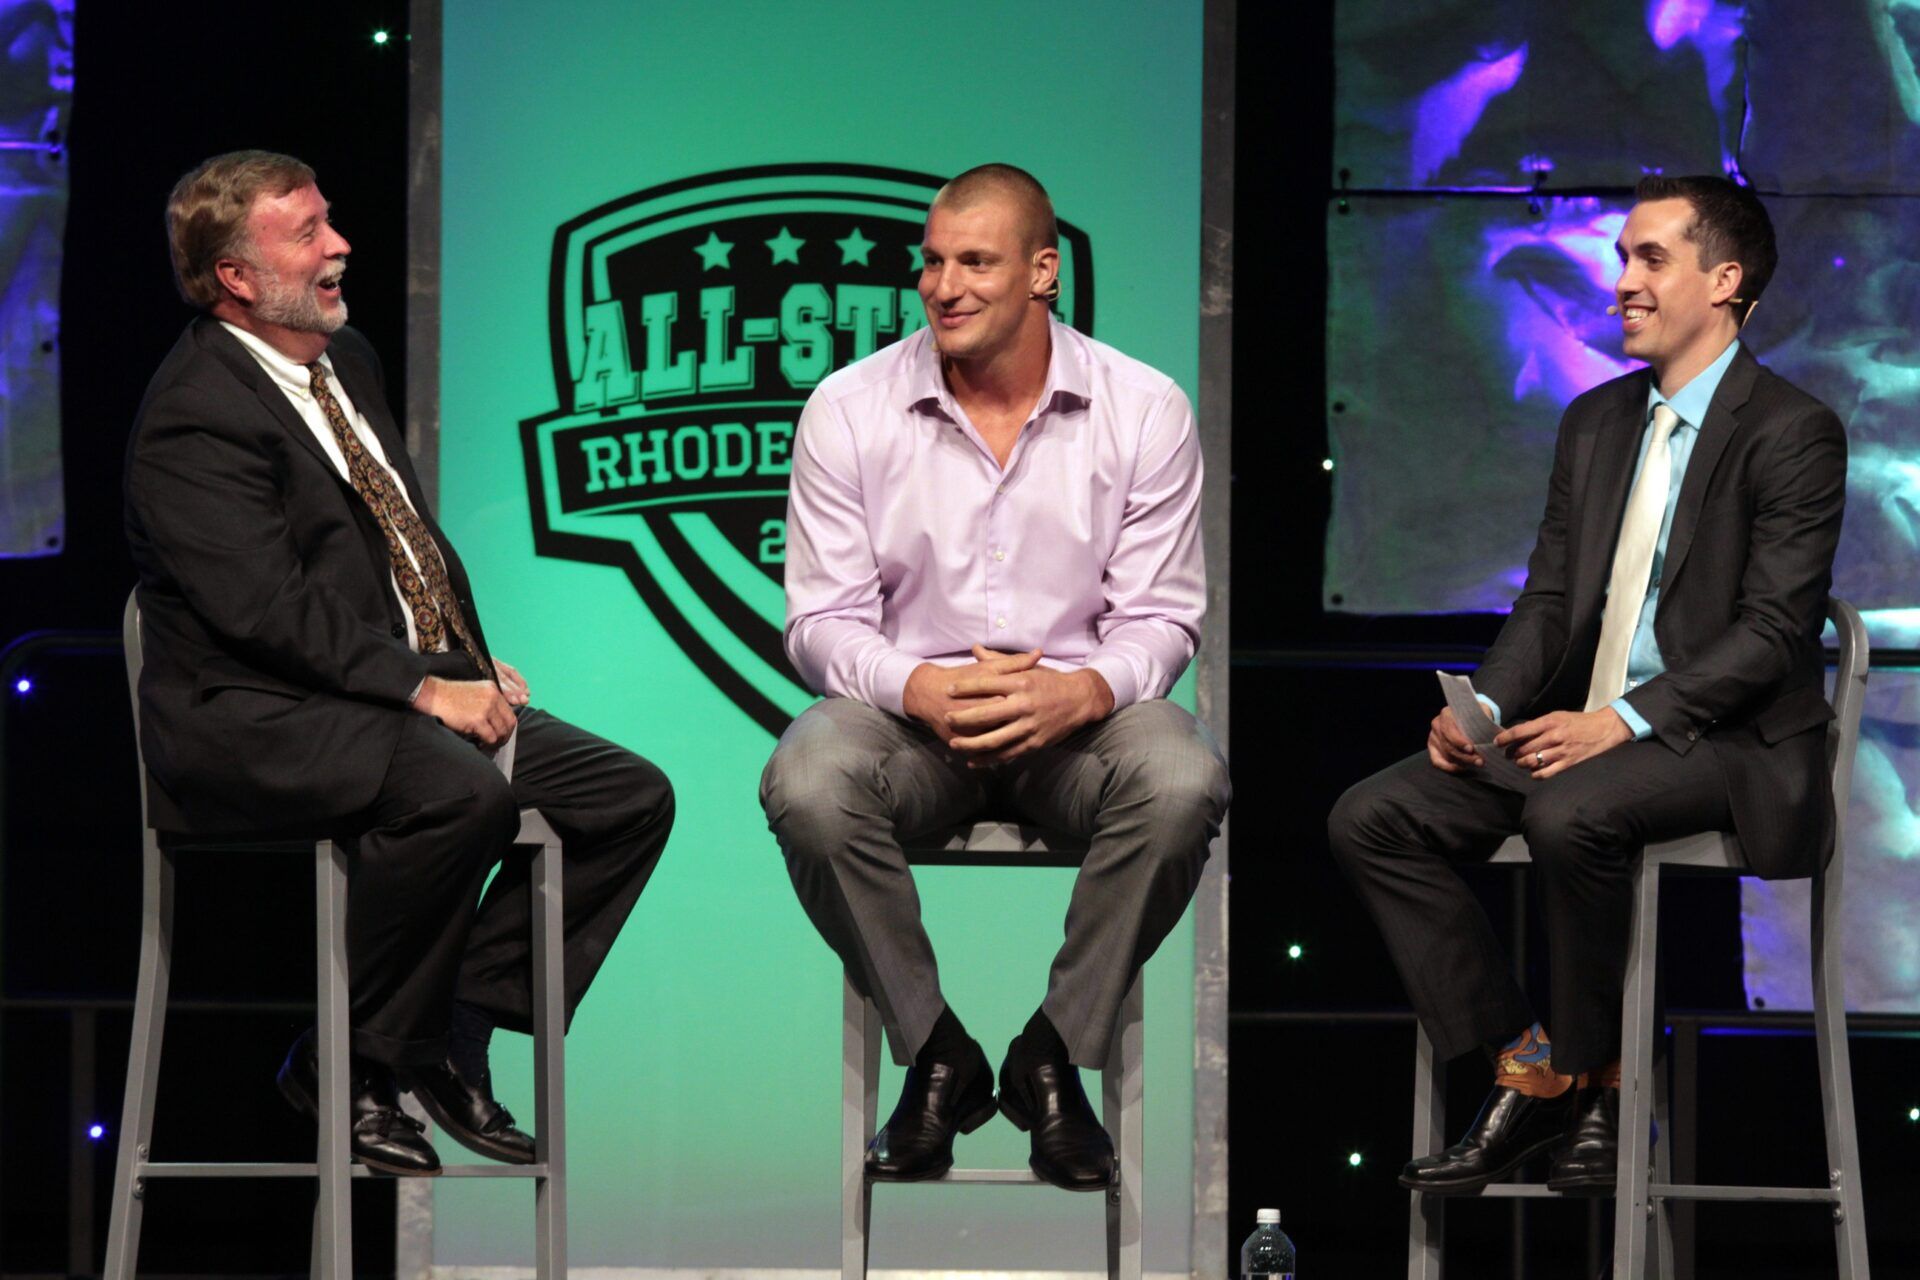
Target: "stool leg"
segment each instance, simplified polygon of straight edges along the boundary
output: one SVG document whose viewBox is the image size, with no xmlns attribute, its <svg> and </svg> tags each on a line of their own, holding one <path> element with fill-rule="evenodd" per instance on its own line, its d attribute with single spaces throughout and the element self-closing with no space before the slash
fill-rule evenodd
<svg viewBox="0 0 1920 1280">
<path fill-rule="evenodd" d="M 1660 864 L 1643 856 L 1636 875 L 1636 900 L 1632 916 L 1622 1015 L 1622 1090 L 1616 1194 L 1614 1280 L 1640 1280 L 1646 1266 L 1652 1081 L 1651 1065 Z"/>
<path fill-rule="evenodd" d="M 1114 1143 L 1118 1162 L 1117 1177 L 1107 1194 L 1107 1256 L 1109 1280 L 1140 1280 L 1142 1272 L 1143 1120 L 1143 1002 L 1144 972 L 1137 973 L 1124 1002 L 1102 1076 L 1102 1119 Z"/>
<path fill-rule="evenodd" d="M 334 841 L 321 840 L 315 846 L 318 1090 L 316 1169 L 318 1186 L 311 1274 L 318 1280 L 352 1280 L 352 1251 L 349 1110 L 350 1069 L 349 1014 L 346 939 L 347 854 Z"/>
<path fill-rule="evenodd" d="M 151 1129 L 169 986 L 174 892 L 173 856 L 159 847 L 156 832 L 148 828 L 143 839 L 142 937 L 106 1258 L 102 1273 L 106 1280 L 134 1280 L 144 1205 L 145 1183 L 140 1171 L 150 1156 Z"/>
<path fill-rule="evenodd" d="M 564 1063 L 565 1005 L 564 968 L 564 924 L 562 894 L 562 846 L 548 828 L 534 858 L 531 933 L 532 967 L 532 1016 L 535 1039 L 536 1158 L 546 1171 L 535 1179 L 536 1217 L 536 1277 L 540 1280 L 565 1280 L 567 1243 Z"/>
<path fill-rule="evenodd" d="M 1841 1202 L 1834 1207 L 1833 1219 L 1838 1277 L 1842 1280 L 1867 1280 L 1868 1268 L 1859 1154 L 1854 1112 L 1849 1049 L 1845 1020 L 1843 933 L 1837 890 L 1830 898 L 1826 873 L 1813 877 L 1811 919 L 1812 983 L 1815 1031 L 1830 1182 L 1841 1190 Z M 1843 855 L 1836 850 L 1832 865 L 1837 868 Z"/>
<path fill-rule="evenodd" d="M 1416 1020 L 1416 1051 L 1412 1158 L 1439 1153 L 1445 1147 L 1444 1126 L 1446 1064 L 1436 1060 L 1431 1041 Z M 1410 1207 L 1408 1280 L 1440 1280 L 1443 1273 L 1444 1198 L 1412 1193 Z"/>
<path fill-rule="evenodd" d="M 1654 1132 L 1653 1165 L 1653 1183 L 1661 1185 L 1673 1184 L 1672 1157 L 1674 1138 L 1670 1104 L 1669 1071 L 1673 1059 L 1670 1053 L 1654 1072 L 1654 1090 L 1652 1102 Z M 1663 1199 L 1651 1200 L 1654 1210 L 1652 1224 L 1654 1239 L 1650 1251 L 1647 1275 L 1655 1280 L 1676 1280 L 1673 1221 L 1674 1210 L 1679 1202 Z M 1655 1035 L 1664 1034 L 1664 1028 L 1656 1028 Z"/>
<path fill-rule="evenodd" d="M 841 1163 L 842 1189 L 841 1280 L 866 1280 L 870 1241 L 871 1188 L 864 1171 L 865 1149 L 875 1132 L 880 1065 L 881 1026 L 877 1009 L 843 974 L 843 1074 Z"/>
</svg>

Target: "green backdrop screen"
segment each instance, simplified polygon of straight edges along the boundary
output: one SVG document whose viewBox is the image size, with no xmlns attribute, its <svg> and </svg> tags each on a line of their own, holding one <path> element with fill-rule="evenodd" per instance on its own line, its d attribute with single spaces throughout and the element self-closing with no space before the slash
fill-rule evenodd
<svg viewBox="0 0 1920 1280">
<path fill-rule="evenodd" d="M 572 1263 L 615 1268 L 827 1268 L 838 1261 L 840 970 L 799 909 L 755 796 L 778 727 L 810 701 L 780 658 L 782 519 L 792 424 L 806 393 L 827 371 L 917 328 L 917 243 L 927 195 L 939 179 L 989 159 L 1027 167 L 1050 188 L 1065 227 L 1063 315 L 1197 392 L 1201 11 L 1199 2 L 977 3 L 948 11 L 871 4 L 445 3 L 440 513 L 473 574 L 493 648 L 526 673 L 538 704 L 649 756 L 674 780 L 679 819 L 665 858 L 577 1017 L 567 1046 Z M 949 999 L 995 1057 L 1041 997 L 1072 879 L 1069 870 L 922 870 L 920 888 Z M 880 1187 L 875 1191 L 874 1267 L 1096 1270 L 1104 1258 L 1099 1198 L 1019 1189 Z M 1147 1267 L 1185 1272 L 1191 1211 L 1192 934 L 1185 923 L 1147 970 Z M 524 1186 L 468 1182 L 436 1188 L 434 1259 L 443 1266 L 525 1263 L 533 1250 Z M 1024 1164 L 1026 1138 L 999 1121 L 960 1142 L 961 1164 Z M 530 1115 L 526 1041 L 504 1036 L 495 1053 L 504 1098 Z M 883 1116 L 899 1084 L 890 1064 L 881 1085 Z"/>
</svg>

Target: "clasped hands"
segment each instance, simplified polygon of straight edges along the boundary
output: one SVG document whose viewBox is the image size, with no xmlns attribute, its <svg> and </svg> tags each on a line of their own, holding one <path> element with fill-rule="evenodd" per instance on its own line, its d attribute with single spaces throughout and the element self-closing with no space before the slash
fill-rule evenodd
<svg viewBox="0 0 1920 1280">
<path fill-rule="evenodd" d="M 1592 712 L 1557 711 L 1502 730 L 1492 743 L 1542 781 L 1632 739 L 1633 733 L 1615 710 L 1607 706 Z M 1480 753 L 1459 727 L 1450 708 L 1444 709 L 1432 720 L 1426 748 L 1432 764 L 1446 773 L 1460 774 L 1482 766 Z"/>
<path fill-rule="evenodd" d="M 1085 724 L 1104 718 L 1113 710 L 1113 695 L 1103 676 L 1090 668 L 1063 672 L 1039 666 L 1042 650 L 1009 655 L 975 644 L 973 663 L 948 668 L 924 662 L 911 673 L 902 695 L 905 714 L 929 727 L 949 748 L 967 755 L 970 768 L 1001 764 L 1057 742 Z"/>
<path fill-rule="evenodd" d="M 450 730 L 485 748 L 497 748 L 511 736 L 516 723 L 514 708 L 529 705 L 531 693 L 523 676 L 510 664 L 499 658 L 492 659 L 498 680 L 450 680 L 432 676 L 426 678 L 412 703 L 414 709 L 437 719 Z"/>
</svg>

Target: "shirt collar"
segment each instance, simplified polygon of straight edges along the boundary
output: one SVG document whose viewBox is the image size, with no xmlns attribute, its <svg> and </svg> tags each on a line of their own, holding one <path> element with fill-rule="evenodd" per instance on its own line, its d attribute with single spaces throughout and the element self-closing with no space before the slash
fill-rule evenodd
<svg viewBox="0 0 1920 1280">
<path fill-rule="evenodd" d="M 1075 341 L 1077 334 L 1056 317 L 1049 315 L 1050 356 L 1047 377 L 1034 411 L 1035 418 L 1050 409 L 1067 407 L 1069 403 L 1083 407 L 1091 403 L 1090 384 Z M 922 411 L 933 410 L 953 421 L 959 421 L 958 412 L 941 371 L 938 349 L 932 331 L 927 329 L 913 358 L 907 382 L 906 404 L 909 409 Z"/>
<path fill-rule="evenodd" d="M 302 402 L 311 399 L 311 374 L 307 367 L 295 361 L 256 335 L 222 319 L 220 324 L 242 344 L 284 392 Z M 336 390 L 338 381 L 329 356 L 323 353 L 319 358 Z"/>
<path fill-rule="evenodd" d="M 1662 403 L 1668 404 L 1683 424 L 1699 428 L 1703 423 L 1718 387 L 1738 352 L 1740 344 L 1736 337 L 1716 360 L 1671 397 L 1662 394 L 1655 379 L 1650 380 L 1650 391 L 1647 411 L 1649 416 Z"/>
</svg>

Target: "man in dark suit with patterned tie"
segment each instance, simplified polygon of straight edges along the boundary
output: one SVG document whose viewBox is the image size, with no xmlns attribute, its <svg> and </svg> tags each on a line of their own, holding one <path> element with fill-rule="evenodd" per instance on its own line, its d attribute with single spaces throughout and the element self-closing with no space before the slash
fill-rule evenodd
<svg viewBox="0 0 1920 1280">
<path fill-rule="evenodd" d="M 1752 191 L 1719 177 L 1645 179 L 1616 246 L 1622 268 L 1615 289 L 1626 354 L 1650 366 L 1582 394 L 1565 411 L 1527 583 L 1474 681 L 1503 729 L 1494 743 L 1532 774 L 1509 790 L 1487 779 L 1484 763 L 1448 710 L 1433 719 L 1426 750 L 1351 788 L 1328 819 L 1332 852 L 1377 920 L 1436 1053 L 1445 1059 L 1481 1046 L 1496 1060 L 1496 1087 L 1465 1139 L 1443 1153 L 1408 1164 L 1401 1184 L 1431 1194 L 1473 1194 L 1538 1154 L 1555 1153 L 1549 1185 L 1566 1192 L 1605 1193 L 1614 1185 L 1619 1095 L 1619 1024 L 1635 856 L 1645 843 L 1711 830 L 1735 830 L 1757 875 L 1809 875 L 1833 850 L 1833 803 L 1825 759 L 1822 627 L 1844 502 L 1847 445 L 1837 416 L 1757 363 L 1737 336 L 1778 260 L 1770 220 Z M 1456 871 L 1518 832 L 1528 839 L 1548 935 L 1552 1037 L 1518 987 L 1484 913 Z"/>
<path fill-rule="evenodd" d="M 288 156 L 246 150 L 212 158 L 179 180 L 166 207 L 173 268 L 183 297 L 201 310 L 153 377 L 129 442 L 125 525 L 136 563 L 144 649 L 139 716 L 154 826 L 172 833 L 304 832 L 337 835 L 349 846 L 348 936 L 354 1157 L 391 1173 L 437 1174 L 438 1156 L 396 1102 L 403 1084 L 462 1145 L 497 1159 L 530 1164 L 534 1145 L 492 1097 L 486 1054 L 493 1028 L 530 1029 L 529 867 L 509 854 L 520 806 L 537 805 L 564 841 L 565 985 L 569 1018 L 654 869 L 672 825 L 673 796 L 664 774 L 640 757 L 533 708 L 519 672 L 489 652 L 464 567 L 433 521 L 386 398 L 380 364 L 368 342 L 348 327 L 340 286 L 349 251 L 308 166 Z M 317 1065 L 310 1033 L 290 1051 L 279 1084 L 294 1106 L 313 1112 Z M 514 738 L 510 783 L 488 754 Z"/>
</svg>

